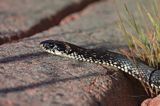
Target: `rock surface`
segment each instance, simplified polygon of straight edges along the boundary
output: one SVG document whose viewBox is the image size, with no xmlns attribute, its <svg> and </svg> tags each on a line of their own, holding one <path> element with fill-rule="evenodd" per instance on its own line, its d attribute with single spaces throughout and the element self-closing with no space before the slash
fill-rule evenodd
<svg viewBox="0 0 160 106">
<path fill-rule="evenodd" d="M 0 3 L 0 9 L 1 7 L 0 14 L 0 44 L 1 44 L 15 40 L 22 39 L 20 38 L 28 37 L 41 32 L 48 29 L 48 28 L 59 24 L 62 19 L 70 14 L 74 13 L 74 12 L 82 10 L 84 8 L 91 3 L 93 3 L 100 0 L 59 0 L 61 1 L 53 0 L 43 0 L 25 0 L 21 1 L 17 0 L 14 0 L 14 2 L 11 0 L 1 0 Z"/>
<path fill-rule="evenodd" d="M 160 106 L 160 95 L 156 96 L 158 97 L 146 99 L 147 100 L 143 101 L 142 105 L 140 106 Z"/>
<path fill-rule="evenodd" d="M 147 97 L 138 81 L 131 78 L 115 69 L 107 69 L 101 66 L 94 64 L 86 63 L 59 57 L 43 52 L 39 46 L 40 42 L 47 39 L 53 39 L 67 41 L 79 45 L 83 47 L 92 48 L 100 47 L 101 48 L 114 50 L 125 46 L 124 40 L 116 26 L 119 21 L 115 8 L 115 4 L 112 0 L 96 0 L 99 2 L 92 4 L 94 0 L 62 0 L 64 1 L 56 0 L 49 0 L 45 1 L 37 0 L 26 0 L 22 2 L 9 0 L 1 0 L 0 6 L 2 9 L 0 26 L 1 38 L 0 42 L 4 43 L 5 42 L 17 40 L 11 43 L 7 43 L 0 46 L 0 105 L 3 106 L 59 106 L 106 106 L 133 106 L 138 105 Z M 79 8 L 76 13 L 73 11 L 74 14 L 69 13 L 68 16 L 66 15 L 57 22 L 56 18 L 60 11 L 71 5 L 74 5 L 78 3 Z M 41 28 L 33 33 L 28 33 L 28 30 L 33 31 L 34 27 L 35 26 L 44 19 L 49 20 L 50 16 L 52 21 L 46 21 L 49 23 L 56 23 L 55 25 L 43 26 L 43 22 L 37 25 Z M 129 5 L 133 5 L 132 0 L 128 0 Z M 86 6 L 82 8 L 84 1 Z M 14 34 L 14 39 L 11 38 L 12 34 Z M 21 40 L 18 39 L 28 37 Z"/>
</svg>

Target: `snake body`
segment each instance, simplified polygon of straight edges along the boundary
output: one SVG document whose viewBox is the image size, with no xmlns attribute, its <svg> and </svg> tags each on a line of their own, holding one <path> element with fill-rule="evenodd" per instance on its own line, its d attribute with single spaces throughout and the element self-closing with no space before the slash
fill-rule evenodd
<svg viewBox="0 0 160 106">
<path fill-rule="evenodd" d="M 75 45 L 70 43 L 61 41 L 53 40 L 51 40 L 41 41 L 40 45 L 45 51 L 58 56 L 66 57 L 82 61 L 99 64 L 105 66 L 111 66 L 117 68 L 122 71 L 132 76 L 142 82 L 146 85 L 150 87 L 151 87 L 151 89 L 157 92 L 159 92 L 160 90 L 160 70 L 155 70 L 154 68 L 150 67 L 142 62 L 140 61 L 136 61 L 136 63 L 129 59 L 124 55 L 117 53 L 109 51 L 104 52 L 93 50 L 95 49 L 86 49 Z"/>
</svg>

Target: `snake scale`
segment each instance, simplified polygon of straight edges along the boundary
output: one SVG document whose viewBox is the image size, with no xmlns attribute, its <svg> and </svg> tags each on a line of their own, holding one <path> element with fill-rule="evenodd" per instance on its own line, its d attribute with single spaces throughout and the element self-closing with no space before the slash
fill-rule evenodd
<svg viewBox="0 0 160 106">
<path fill-rule="evenodd" d="M 136 63 L 131 60 L 127 58 L 127 56 L 117 53 L 109 51 L 104 52 L 93 50 L 95 49 L 86 49 L 75 45 L 70 43 L 61 41 L 53 40 L 45 40 L 47 41 L 42 41 L 40 44 L 40 48 L 41 46 L 43 50 L 52 54 L 64 57 L 66 57 L 74 59 L 81 61 L 85 61 L 87 62 L 94 63 L 105 66 L 111 66 L 117 68 L 122 71 L 132 76 L 140 81 L 151 88 L 154 92 L 160 92 L 160 70 L 157 70 L 147 65 L 140 61 L 136 61 Z"/>
</svg>

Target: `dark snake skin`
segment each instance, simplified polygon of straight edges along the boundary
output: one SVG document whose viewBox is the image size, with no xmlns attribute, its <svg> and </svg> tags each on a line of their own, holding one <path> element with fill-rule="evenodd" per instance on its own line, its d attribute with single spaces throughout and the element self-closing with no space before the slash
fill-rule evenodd
<svg viewBox="0 0 160 106">
<path fill-rule="evenodd" d="M 136 63 L 129 59 L 125 56 L 124 55 L 109 51 L 104 52 L 98 51 L 96 51 L 92 49 L 86 49 L 66 42 L 54 40 L 47 40 L 42 42 L 41 41 L 40 45 L 45 51 L 55 55 L 60 55 L 58 56 L 66 57 L 82 61 L 99 64 L 105 66 L 111 66 L 117 68 L 126 73 L 129 74 L 143 83 L 151 88 L 152 91 L 156 92 L 156 93 L 160 91 L 160 70 L 155 70 L 155 69 L 150 67 L 139 61 L 136 61 Z"/>
</svg>

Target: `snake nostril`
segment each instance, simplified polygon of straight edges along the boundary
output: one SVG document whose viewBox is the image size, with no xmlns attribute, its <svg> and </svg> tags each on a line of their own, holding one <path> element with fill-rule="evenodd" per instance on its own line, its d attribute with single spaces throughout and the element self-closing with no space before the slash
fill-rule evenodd
<svg viewBox="0 0 160 106">
<path fill-rule="evenodd" d="M 49 45 L 46 43 L 41 42 L 40 45 L 40 47 L 45 49 L 49 49 Z"/>
<path fill-rule="evenodd" d="M 47 43 L 46 41 L 42 41 L 41 43 L 40 41 L 40 45 L 43 45 Z"/>
</svg>

